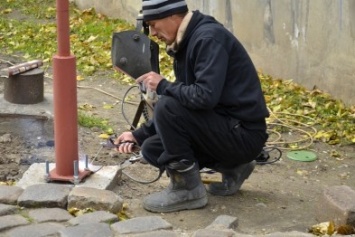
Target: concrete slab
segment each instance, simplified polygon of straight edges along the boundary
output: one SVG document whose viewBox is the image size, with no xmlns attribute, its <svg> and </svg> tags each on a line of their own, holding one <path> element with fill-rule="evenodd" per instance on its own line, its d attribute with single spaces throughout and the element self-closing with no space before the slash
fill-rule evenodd
<svg viewBox="0 0 355 237">
<path fill-rule="evenodd" d="M 11 103 L 4 99 L 4 94 L 0 94 L 0 113 L 3 114 L 15 114 L 24 115 L 43 116 L 49 118 L 53 118 L 53 109 L 54 111 L 53 104 L 53 94 L 44 94 L 44 99 L 42 102 L 35 104 L 17 104 Z"/>
<path fill-rule="evenodd" d="M 121 178 L 122 171 L 120 166 L 103 166 L 98 171 L 93 173 L 78 184 L 74 185 L 77 187 L 88 187 L 95 188 L 103 190 L 112 190 Z M 46 163 L 36 163 L 31 165 L 28 169 L 23 175 L 21 179 L 16 183 L 16 186 L 26 189 L 29 186 L 37 184 L 42 184 L 47 183 L 45 178 L 46 172 Z M 55 169 L 55 163 L 49 163 L 49 170 Z M 66 184 L 66 186 L 70 182 L 50 182 L 59 185 Z"/>
</svg>

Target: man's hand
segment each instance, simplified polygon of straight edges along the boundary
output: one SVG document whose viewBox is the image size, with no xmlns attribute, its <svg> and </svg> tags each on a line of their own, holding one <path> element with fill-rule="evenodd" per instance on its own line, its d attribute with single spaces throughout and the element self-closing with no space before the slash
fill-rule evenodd
<svg viewBox="0 0 355 237">
<path fill-rule="evenodd" d="M 124 132 L 115 140 L 114 144 L 118 146 L 117 147 L 116 150 L 121 153 L 131 153 L 134 151 L 135 147 L 136 144 L 137 146 L 137 142 L 132 133 L 133 132 Z"/>
<path fill-rule="evenodd" d="M 159 83 L 165 77 L 163 77 L 159 74 L 152 71 L 151 72 L 144 74 L 138 78 L 136 80 L 137 83 L 144 83 L 142 84 L 146 87 L 145 88 L 151 91 L 155 92 Z"/>
</svg>

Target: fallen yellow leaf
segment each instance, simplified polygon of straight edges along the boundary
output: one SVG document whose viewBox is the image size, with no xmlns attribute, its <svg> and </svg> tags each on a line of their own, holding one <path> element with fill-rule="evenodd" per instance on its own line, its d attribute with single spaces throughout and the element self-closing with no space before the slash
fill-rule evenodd
<svg viewBox="0 0 355 237">
<path fill-rule="evenodd" d="M 85 80 L 83 79 L 85 78 L 80 75 L 79 74 L 76 78 L 77 81 L 80 81 Z"/>
<path fill-rule="evenodd" d="M 107 139 L 111 136 L 105 133 L 104 134 L 100 134 L 99 137 L 99 138 L 106 139 Z"/>
<path fill-rule="evenodd" d="M 114 106 L 110 104 L 106 104 L 102 107 L 105 109 L 110 109 L 114 108 Z"/>
</svg>

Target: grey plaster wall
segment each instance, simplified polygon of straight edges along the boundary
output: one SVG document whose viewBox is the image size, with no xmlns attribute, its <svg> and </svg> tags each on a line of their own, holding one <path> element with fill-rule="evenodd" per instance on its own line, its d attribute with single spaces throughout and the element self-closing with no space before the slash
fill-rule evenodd
<svg viewBox="0 0 355 237">
<path fill-rule="evenodd" d="M 190 9 L 200 11 L 214 16 L 239 38 L 250 54 L 257 68 L 276 78 L 292 79 L 310 89 L 315 87 L 330 93 L 337 98 L 342 100 L 347 104 L 355 104 L 355 55 L 355 0 L 187 0 Z M 134 23 L 137 13 L 141 6 L 141 0 L 75 0 L 78 7 L 83 8 L 95 7 L 97 11 L 114 18 L 122 18 Z"/>
</svg>

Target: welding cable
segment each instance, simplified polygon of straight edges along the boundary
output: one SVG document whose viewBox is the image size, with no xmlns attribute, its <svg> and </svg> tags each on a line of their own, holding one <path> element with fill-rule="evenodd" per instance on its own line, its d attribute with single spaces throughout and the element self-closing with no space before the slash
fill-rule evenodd
<svg viewBox="0 0 355 237">
<path fill-rule="evenodd" d="M 274 146 L 266 146 L 268 147 L 264 147 L 262 152 L 261 153 L 257 158 L 256 160 L 256 164 L 260 165 L 271 164 L 276 162 L 280 160 L 282 156 L 282 152 L 278 147 Z M 270 153 L 274 151 L 277 151 L 278 155 L 271 160 L 269 160 L 270 158 Z"/>
<path fill-rule="evenodd" d="M 123 170 L 122 169 L 122 173 L 128 177 L 130 179 L 135 182 L 142 184 L 150 184 L 155 182 L 159 180 L 161 177 L 164 171 L 163 169 L 159 169 L 159 172 L 157 177 L 153 179 L 148 181 L 144 180 L 141 180 L 137 179 L 130 175 L 126 172 Z"/>
<path fill-rule="evenodd" d="M 122 168 L 122 173 L 128 177 L 130 179 L 135 182 L 142 184 L 150 184 L 155 182 L 160 179 L 164 171 L 164 169 L 160 168 L 157 177 L 151 180 L 141 180 L 134 177 L 128 173 L 123 170 L 128 166 L 124 167 L 124 165 Z M 142 163 L 147 164 L 151 167 L 154 167 L 147 162 L 142 162 L 145 161 L 140 151 L 139 153 L 133 152 L 134 156 L 133 156 L 129 159 L 123 162 L 122 164 L 123 166 L 127 161 L 129 166 L 134 164 L 134 163 L 138 162 Z"/>
<path fill-rule="evenodd" d="M 135 178 L 126 172 L 122 168 L 122 173 L 127 176 L 127 177 L 133 181 L 138 182 L 136 183 L 146 184 L 150 184 L 155 182 L 160 179 L 164 171 L 165 170 L 159 169 L 159 173 L 158 173 L 157 177 L 151 180 L 140 180 Z M 96 153 L 96 155 L 95 155 L 90 163 L 90 165 L 94 165 L 93 163 L 98 157 L 102 150 L 105 146 L 105 145 L 106 144 L 102 143 L 99 149 Z M 89 170 L 93 173 L 95 173 L 97 172 L 103 168 L 103 166 L 100 166 L 98 169 L 94 170 Z M 136 154 L 136 156 L 139 156 L 141 154 Z M 133 166 L 133 163 L 132 164 Z"/>
<path fill-rule="evenodd" d="M 128 89 L 125 93 L 122 99 L 121 104 L 121 112 L 123 116 L 123 117 L 128 124 L 132 129 L 136 129 L 136 128 L 129 120 L 125 112 L 124 105 L 127 103 L 126 98 L 131 90 L 135 88 L 138 88 L 139 90 L 139 86 L 138 85 L 134 85 L 129 88 Z M 148 110 L 147 106 L 152 107 L 148 104 L 150 103 L 145 103 L 143 109 L 142 114 L 145 121 L 148 121 L 150 118 L 148 111 Z M 140 97 L 141 102 L 145 99 L 141 91 L 139 91 L 141 99 Z M 138 104 L 129 103 L 138 106 Z"/>
</svg>

